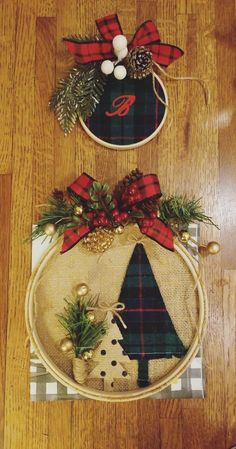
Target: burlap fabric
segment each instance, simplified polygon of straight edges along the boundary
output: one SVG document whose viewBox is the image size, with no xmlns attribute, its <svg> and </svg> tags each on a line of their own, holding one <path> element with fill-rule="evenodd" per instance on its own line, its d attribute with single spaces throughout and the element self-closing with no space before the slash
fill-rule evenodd
<svg viewBox="0 0 236 449">
<path fill-rule="evenodd" d="M 50 358 L 63 372 L 72 377 L 72 362 L 73 354 L 65 356 L 59 349 L 59 343 L 65 332 L 58 322 L 57 315 L 63 312 L 64 305 L 63 298 L 70 296 L 76 284 L 83 282 L 89 286 L 91 296 L 99 295 L 103 302 L 112 304 L 118 301 L 121 287 L 124 279 L 128 263 L 136 243 L 141 242 L 144 246 L 167 309 L 177 332 L 185 347 L 189 347 L 196 332 L 198 316 L 198 302 L 197 291 L 194 292 L 195 282 L 189 269 L 182 257 L 175 252 L 168 251 L 147 237 L 142 235 L 136 225 L 127 226 L 122 235 L 116 236 L 112 248 L 100 255 L 90 253 L 83 247 L 82 243 L 77 244 L 72 250 L 62 255 L 60 253 L 60 241 L 56 251 L 42 271 L 39 281 L 34 291 L 34 312 L 35 328 L 46 353 Z M 150 381 L 154 382 L 159 379 L 178 364 L 181 360 L 173 358 L 168 360 L 154 360 L 149 362 Z M 116 391 L 132 390 L 137 388 L 136 380 L 137 376 L 137 360 L 127 362 L 125 368 L 129 372 L 130 380 L 113 384 Z M 93 388 L 102 389 L 100 379 L 94 381 L 90 379 L 87 384 Z"/>
</svg>

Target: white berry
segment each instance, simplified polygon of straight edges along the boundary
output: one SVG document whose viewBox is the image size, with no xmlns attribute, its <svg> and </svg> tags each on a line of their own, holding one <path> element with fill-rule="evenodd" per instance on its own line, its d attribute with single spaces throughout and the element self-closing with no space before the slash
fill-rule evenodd
<svg viewBox="0 0 236 449">
<path fill-rule="evenodd" d="M 127 73 L 127 72 L 126 68 L 122 65 L 118 65 L 120 66 L 116 66 L 114 70 L 114 77 L 118 80 L 122 80 L 126 77 Z"/>
<path fill-rule="evenodd" d="M 112 44 L 115 52 L 122 50 L 127 47 L 127 40 L 125 36 L 123 35 L 118 35 L 113 38 Z"/>
<path fill-rule="evenodd" d="M 126 57 L 128 53 L 128 49 L 127 47 L 121 50 L 116 52 L 116 55 L 119 61 L 120 61 Z"/>
<path fill-rule="evenodd" d="M 101 65 L 101 69 L 102 73 L 105 73 L 103 74 L 107 75 L 111 74 L 114 70 L 114 63 L 113 65 L 112 61 L 108 60 L 104 60 Z"/>
</svg>

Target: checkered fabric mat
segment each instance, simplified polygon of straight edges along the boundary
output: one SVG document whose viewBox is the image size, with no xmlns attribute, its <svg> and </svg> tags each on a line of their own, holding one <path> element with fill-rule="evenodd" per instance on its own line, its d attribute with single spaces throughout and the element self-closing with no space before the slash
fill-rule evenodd
<svg viewBox="0 0 236 449">
<path fill-rule="evenodd" d="M 32 401 L 45 400 L 63 400 L 86 399 L 86 398 L 80 395 L 72 388 L 66 387 L 57 381 L 52 375 L 48 373 L 46 369 L 36 355 L 32 346 L 31 345 L 30 352 L 30 398 Z M 202 362 L 202 351 L 200 350 L 199 352 L 183 375 L 174 382 L 168 387 L 151 397 L 152 399 L 173 398 L 204 398 L 204 380 Z M 50 244 L 46 241 L 42 243 L 43 239 L 38 239 L 32 242 L 32 269 L 34 267 L 43 253 Z M 191 235 L 195 240 L 199 240 L 199 227 L 193 224 L 190 228 Z"/>
</svg>

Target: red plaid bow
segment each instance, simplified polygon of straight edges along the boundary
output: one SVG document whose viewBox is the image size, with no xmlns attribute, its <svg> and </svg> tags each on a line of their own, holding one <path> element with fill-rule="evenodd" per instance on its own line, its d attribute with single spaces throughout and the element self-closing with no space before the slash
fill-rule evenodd
<svg viewBox="0 0 236 449">
<path fill-rule="evenodd" d="M 94 41 L 74 42 L 66 38 L 64 40 L 69 51 L 76 56 L 78 63 L 85 64 L 89 62 L 115 58 L 112 43 L 113 38 L 117 35 L 124 34 L 116 14 L 111 15 L 96 20 L 96 24 L 104 41 Z M 183 55 L 183 50 L 173 45 L 161 43 L 158 31 L 154 23 L 150 19 L 141 25 L 137 30 L 132 40 L 128 45 L 129 49 L 139 46 L 144 46 L 152 52 L 152 57 L 154 61 L 161 65 L 166 66 Z"/>
<path fill-rule="evenodd" d="M 160 185 L 157 176 L 153 174 L 149 174 L 143 176 L 129 185 L 129 191 L 136 192 L 132 200 L 128 200 L 125 195 L 122 199 L 122 209 L 126 208 L 128 210 L 141 201 L 155 197 L 160 197 L 161 195 Z M 151 227 L 142 228 L 142 223 L 141 219 L 138 223 L 142 232 L 169 250 L 174 250 L 173 239 L 173 233 L 162 221 L 157 218 L 155 218 Z M 71 229 L 67 229 L 64 233 L 64 241 L 62 247 L 61 253 L 64 253 L 73 247 L 77 243 L 87 234 L 95 228 L 95 225 L 90 222 L 90 225 L 77 225 Z M 90 201 L 90 195 L 89 190 L 95 180 L 84 172 L 68 187 L 68 191 L 73 193 L 84 202 Z"/>
</svg>

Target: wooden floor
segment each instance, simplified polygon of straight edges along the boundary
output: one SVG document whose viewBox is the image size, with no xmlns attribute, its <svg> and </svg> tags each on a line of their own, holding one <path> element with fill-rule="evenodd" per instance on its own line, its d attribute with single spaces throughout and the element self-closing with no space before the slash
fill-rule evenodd
<svg viewBox="0 0 236 449">
<path fill-rule="evenodd" d="M 1 259 L 0 282 L 1 299 L 0 332 L 0 449 L 11 449 L 227 449 L 236 443 L 236 295 L 236 112 L 236 54 L 235 0 L 1 0 L 0 45 L 1 76 L 0 97 L 1 110 L 0 143 L 0 247 Z M 159 175 L 163 191 L 180 192 L 202 196 L 206 211 L 218 222 L 221 231 L 203 227 L 201 235 L 205 241 L 215 239 L 221 242 L 222 248 L 220 255 L 208 259 L 206 276 L 209 299 L 209 321 L 204 346 L 205 354 L 206 400 L 182 400 L 142 401 L 129 404 L 106 404 L 89 401 L 42 403 L 29 403 L 28 352 L 25 347 L 24 298 L 30 271 L 31 247 L 22 241 L 30 231 L 32 222 L 35 218 L 34 205 L 43 203 L 54 186 L 63 188 L 84 170 L 101 180 L 113 182 L 137 166 L 145 172 L 151 170 Z M 67 34 L 95 32 L 94 20 L 98 17 L 117 11 L 125 33 L 132 35 L 137 25 L 149 17 L 157 22 L 163 41 L 176 44 L 185 50 L 185 56 L 169 68 L 169 73 L 180 76 L 189 75 L 207 78 L 211 93 L 211 103 L 207 109 L 204 105 L 202 91 L 196 83 L 166 81 L 171 103 L 172 126 L 166 124 L 158 138 L 138 150 L 116 152 L 102 148 L 87 137 L 79 126 L 69 137 L 65 138 L 47 107 L 48 98 L 57 80 L 73 62 L 66 52 L 60 37 Z"/>
</svg>

